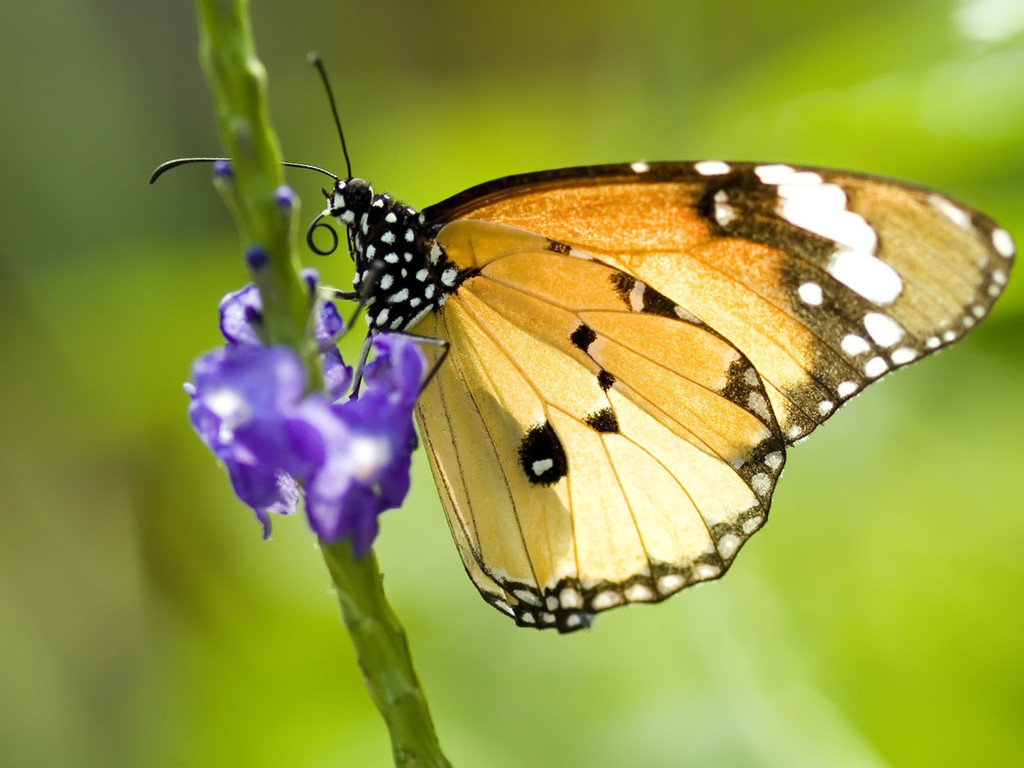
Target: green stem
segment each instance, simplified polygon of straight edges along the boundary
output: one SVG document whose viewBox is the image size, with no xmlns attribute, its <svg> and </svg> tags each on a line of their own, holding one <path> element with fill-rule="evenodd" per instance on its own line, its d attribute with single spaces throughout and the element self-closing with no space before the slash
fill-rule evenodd
<svg viewBox="0 0 1024 768">
<path fill-rule="evenodd" d="M 441 751 L 425 699 L 413 668 L 405 634 L 396 616 L 386 601 L 382 586 L 382 578 L 372 552 L 362 558 L 355 558 L 348 539 L 333 543 L 321 543 L 322 552 L 336 587 L 343 617 L 356 649 L 364 679 L 373 700 L 386 722 L 391 738 L 395 765 L 404 768 L 451 768 Z"/>
<path fill-rule="evenodd" d="M 232 161 L 233 183 L 218 185 L 238 221 L 246 246 L 258 246 L 268 254 L 266 265 L 251 270 L 253 279 L 259 288 L 264 310 L 264 341 L 273 344 L 285 344 L 297 350 L 311 372 L 316 371 L 316 352 L 309 338 L 310 296 L 298 275 L 299 260 L 294 235 L 297 207 L 284 207 L 277 202 L 276 193 L 284 182 L 279 145 L 269 120 L 266 93 L 266 71 L 256 55 L 249 22 L 247 0 L 196 0 L 200 23 L 200 60 L 214 96 L 222 141 Z"/>
<path fill-rule="evenodd" d="M 283 182 L 281 155 L 267 110 L 265 70 L 256 55 L 248 17 L 248 0 L 196 0 L 200 23 L 201 60 L 215 100 L 222 139 L 232 160 L 233 176 L 217 185 L 238 221 L 245 244 L 263 249 L 267 262 L 249 269 L 262 297 L 264 342 L 292 346 L 306 362 L 312 388 L 323 388 L 317 350 L 310 333 L 311 298 L 298 273 L 295 227 L 297 205 L 281 205 L 276 196 Z M 386 721 L 391 737 L 395 764 L 401 768 L 451 768 L 440 749 L 429 713 L 411 662 L 404 630 L 385 599 L 377 563 L 372 553 L 360 559 L 354 558 L 348 540 L 320 546 L 337 590 L 343 617 L 354 643 L 369 693 Z"/>
</svg>

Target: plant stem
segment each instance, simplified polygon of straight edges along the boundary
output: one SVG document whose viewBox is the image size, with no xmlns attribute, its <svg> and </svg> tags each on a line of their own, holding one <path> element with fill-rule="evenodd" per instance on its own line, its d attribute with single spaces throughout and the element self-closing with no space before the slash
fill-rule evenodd
<svg viewBox="0 0 1024 768">
<path fill-rule="evenodd" d="M 308 338 L 310 295 L 298 276 L 299 259 L 295 245 L 294 229 L 297 207 L 281 206 L 275 195 L 284 182 L 281 154 L 276 136 L 270 124 L 266 96 L 266 71 L 256 55 L 249 22 L 247 0 L 196 0 L 200 23 L 200 60 L 213 93 L 222 140 L 232 161 L 233 184 L 220 186 L 237 218 L 246 246 L 259 246 L 269 257 L 265 266 L 249 270 L 260 291 L 264 311 L 264 342 L 271 344 L 285 344 L 297 350 L 311 372 L 315 370 L 315 350 Z"/>
<path fill-rule="evenodd" d="M 333 543 L 321 543 L 321 549 L 337 590 L 342 615 L 354 643 L 365 682 L 372 698 L 385 720 L 391 737 L 395 765 L 404 768 L 451 768 L 441 751 L 426 702 L 413 668 L 404 631 L 384 595 L 381 576 L 373 552 L 358 560 L 353 554 L 348 539 Z"/>
<path fill-rule="evenodd" d="M 296 350 L 307 366 L 311 388 L 324 388 L 316 347 L 310 337 L 311 298 L 298 273 L 299 258 L 295 246 L 296 203 L 282 204 L 277 195 L 283 182 L 281 155 L 267 109 L 265 71 L 255 52 L 248 15 L 248 0 L 195 0 L 200 21 L 201 61 L 215 99 L 221 136 L 232 162 L 233 173 L 230 182 L 222 179 L 218 186 L 236 217 L 247 247 L 258 246 L 267 256 L 249 267 L 262 298 L 264 342 L 271 344 L 285 344 Z M 414 672 L 404 631 L 385 598 L 375 557 L 354 558 L 348 539 L 321 546 L 341 603 L 342 615 L 354 643 L 368 690 L 385 720 L 391 736 L 395 764 L 401 768 L 451 768 L 440 749 L 426 703 Z"/>
</svg>

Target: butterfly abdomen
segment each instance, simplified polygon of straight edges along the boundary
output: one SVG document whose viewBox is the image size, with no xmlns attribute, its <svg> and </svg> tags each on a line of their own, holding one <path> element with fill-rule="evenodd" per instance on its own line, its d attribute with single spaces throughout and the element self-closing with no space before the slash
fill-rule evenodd
<svg viewBox="0 0 1024 768">
<path fill-rule="evenodd" d="M 330 214 L 348 229 L 350 251 L 355 262 L 354 287 L 364 300 L 370 330 L 402 330 L 414 325 L 427 313 L 441 308 L 465 277 L 449 260 L 428 231 L 419 212 L 386 194 L 375 195 L 370 185 L 359 178 L 339 181 L 328 200 Z"/>
</svg>

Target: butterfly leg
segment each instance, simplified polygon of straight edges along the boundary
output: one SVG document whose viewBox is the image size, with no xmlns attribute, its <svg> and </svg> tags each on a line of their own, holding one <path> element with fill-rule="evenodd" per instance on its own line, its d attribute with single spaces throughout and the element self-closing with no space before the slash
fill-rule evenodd
<svg viewBox="0 0 1024 768">
<path fill-rule="evenodd" d="M 400 331 L 395 331 L 391 335 L 402 336 L 418 343 L 442 348 L 440 354 L 421 383 L 417 396 L 419 396 L 434 377 L 444 362 L 450 350 L 450 344 L 447 340 Z"/>
<path fill-rule="evenodd" d="M 434 363 L 421 383 L 417 393 L 417 397 L 421 394 L 436 374 L 445 360 L 450 350 L 450 343 L 446 340 L 398 331 L 389 331 L 388 335 L 399 336 L 424 344 L 441 348 L 440 356 Z M 363 370 L 372 344 L 371 338 L 369 335 L 364 342 L 353 378 L 352 396 L 357 397 L 361 383 Z"/>
</svg>

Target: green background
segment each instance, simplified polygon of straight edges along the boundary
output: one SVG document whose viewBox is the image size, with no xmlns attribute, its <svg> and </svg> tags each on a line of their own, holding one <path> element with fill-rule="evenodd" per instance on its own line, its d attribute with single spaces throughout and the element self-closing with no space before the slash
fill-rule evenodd
<svg viewBox="0 0 1024 768">
<path fill-rule="evenodd" d="M 0 31 L 0 323 L 0 764 L 15 766 L 387 766 L 387 736 L 364 690 L 322 563 L 300 518 L 279 521 L 268 543 L 185 422 L 182 386 L 191 358 L 218 343 L 215 302 L 245 280 L 234 226 L 201 167 L 183 168 L 147 188 L 148 172 L 167 157 L 219 152 L 209 96 L 197 63 L 195 21 L 189 3 L 54 0 L 6 7 Z M 725 579 L 658 605 L 615 610 L 573 637 L 518 629 L 479 599 L 462 570 L 421 455 L 407 506 L 386 515 L 377 548 L 391 598 L 406 627 L 443 743 L 456 766 L 839 767 L 1024 765 L 1024 467 L 1024 286 L 1017 275 L 987 322 L 957 346 L 870 389 L 792 453 L 767 525 Z M 272 111 L 288 159 L 342 167 L 320 84 L 303 62 L 307 49 L 320 49 L 334 78 L 357 173 L 419 207 L 502 174 L 568 165 L 644 159 L 756 158 L 859 169 L 934 185 L 988 212 L 1020 239 L 1024 234 L 1024 4 L 1021 0 L 709 2 L 328 3 L 303 1 L 255 6 L 256 39 L 270 74 Z M 303 219 L 317 212 L 320 179 L 296 170 L 289 177 L 305 200 Z M 347 283 L 346 258 L 312 258 L 330 282 Z"/>
</svg>

